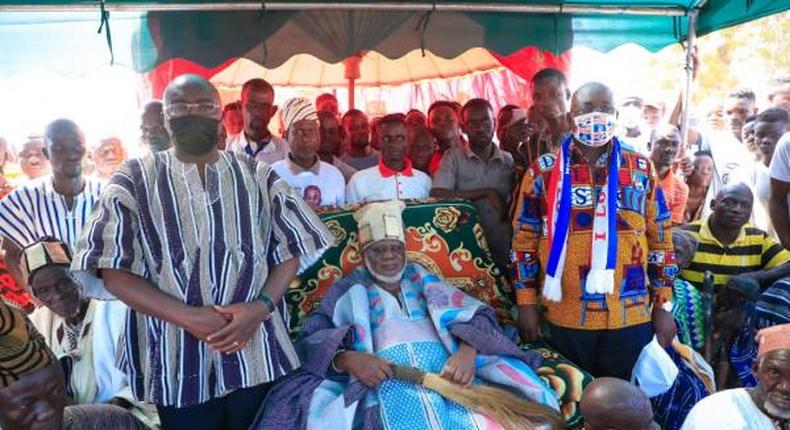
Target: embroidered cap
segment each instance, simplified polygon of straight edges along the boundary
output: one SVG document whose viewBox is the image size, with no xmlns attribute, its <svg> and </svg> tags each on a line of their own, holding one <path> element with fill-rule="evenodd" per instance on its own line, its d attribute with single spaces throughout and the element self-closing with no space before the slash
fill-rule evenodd
<svg viewBox="0 0 790 430">
<path fill-rule="evenodd" d="M 282 116 L 285 130 L 288 130 L 295 123 L 301 120 L 318 120 L 317 113 L 312 103 L 306 98 L 298 97 L 287 100 L 282 107 Z"/>
<path fill-rule="evenodd" d="M 29 285 L 29 280 L 35 271 L 47 265 L 52 264 L 70 265 L 72 258 L 68 245 L 54 238 L 45 238 L 35 243 L 24 248 L 20 264 L 21 272 L 25 285 Z"/>
<path fill-rule="evenodd" d="M 392 201 L 370 203 L 359 209 L 354 215 L 354 217 L 358 224 L 358 240 L 362 249 L 364 249 L 371 244 L 384 239 L 393 239 L 405 243 L 405 236 L 403 226 L 402 213 L 406 205 L 401 200 L 390 200 Z"/>
</svg>

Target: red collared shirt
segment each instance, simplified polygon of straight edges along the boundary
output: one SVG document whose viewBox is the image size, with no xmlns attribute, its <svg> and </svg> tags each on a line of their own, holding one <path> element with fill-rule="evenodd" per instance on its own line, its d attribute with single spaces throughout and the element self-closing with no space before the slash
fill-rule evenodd
<svg viewBox="0 0 790 430">
<path fill-rule="evenodd" d="M 390 168 L 384 164 L 383 160 L 379 160 L 378 168 L 379 172 L 383 178 L 391 177 L 397 175 L 402 175 L 408 177 L 414 176 L 413 170 L 411 161 L 407 158 L 404 163 L 404 167 L 401 171 L 396 171 Z"/>
</svg>

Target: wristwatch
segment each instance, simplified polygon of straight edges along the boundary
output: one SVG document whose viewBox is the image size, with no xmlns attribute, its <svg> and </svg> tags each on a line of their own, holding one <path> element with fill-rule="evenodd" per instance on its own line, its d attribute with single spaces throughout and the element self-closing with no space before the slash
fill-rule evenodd
<svg viewBox="0 0 790 430">
<path fill-rule="evenodd" d="M 268 311 L 271 315 L 275 310 L 275 306 L 273 302 L 269 296 L 264 292 L 262 292 L 258 295 L 257 300 L 263 302 L 266 307 L 267 307 Z"/>
</svg>

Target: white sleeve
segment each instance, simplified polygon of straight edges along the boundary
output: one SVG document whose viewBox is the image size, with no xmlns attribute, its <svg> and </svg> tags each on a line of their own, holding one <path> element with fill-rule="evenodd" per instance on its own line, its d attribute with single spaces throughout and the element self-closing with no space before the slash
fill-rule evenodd
<svg viewBox="0 0 790 430">
<path fill-rule="evenodd" d="M 332 187 L 337 190 L 337 200 L 336 205 L 343 205 L 346 203 L 345 186 L 346 188 L 345 180 L 342 173 L 337 169 L 334 181 L 336 184 Z"/>
<path fill-rule="evenodd" d="M 716 404 L 710 400 L 703 399 L 693 407 L 687 416 L 680 430 L 709 430 L 714 429 L 721 423 L 716 413 L 711 406 Z M 719 428 L 719 430 L 727 429 L 726 425 L 724 428 Z"/>
<path fill-rule="evenodd" d="M 128 387 L 128 378 L 116 365 L 117 352 L 122 338 L 128 307 L 119 301 L 113 301 L 99 302 L 95 304 L 93 331 L 93 357 L 95 373 L 95 378 L 97 386 L 96 403 L 103 403 L 111 399 Z"/>
<path fill-rule="evenodd" d="M 420 177 L 421 179 L 420 194 L 419 198 L 425 198 L 429 197 L 432 185 L 432 181 L 431 177 L 423 173 Z M 423 172 L 418 172 L 421 173 Z"/>
<path fill-rule="evenodd" d="M 771 178 L 786 182 L 790 182 L 790 132 L 784 134 L 777 144 L 770 166 L 770 174 Z"/>
<path fill-rule="evenodd" d="M 361 198 L 359 191 L 356 189 L 356 185 L 359 180 L 359 176 L 360 172 L 357 172 L 351 179 L 348 184 L 346 188 L 346 203 L 351 204 L 359 202 Z"/>
</svg>

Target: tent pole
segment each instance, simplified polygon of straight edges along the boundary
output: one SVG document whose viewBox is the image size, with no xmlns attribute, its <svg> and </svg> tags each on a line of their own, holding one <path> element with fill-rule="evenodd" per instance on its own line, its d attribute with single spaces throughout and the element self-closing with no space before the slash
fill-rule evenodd
<svg viewBox="0 0 790 430">
<path fill-rule="evenodd" d="M 266 10 L 273 11 L 400 11 L 424 12 L 433 10 L 447 12 L 537 13 L 556 14 L 584 14 L 678 16 L 686 15 L 686 10 L 679 7 L 631 7 L 615 5 L 590 5 L 578 4 L 574 5 L 538 4 L 523 5 L 504 3 L 437 3 L 377 2 L 355 3 L 328 2 L 300 3 L 274 1 L 265 3 Z M 261 11 L 261 2 L 236 2 L 232 1 L 165 3 L 139 1 L 139 2 L 105 3 L 105 9 L 111 11 L 143 12 L 166 11 Z M 77 12 L 81 11 L 90 12 L 98 10 L 98 3 L 92 2 L 70 4 L 54 4 L 0 5 L 0 12 Z"/>
<path fill-rule="evenodd" d="M 348 81 L 348 100 L 349 110 L 354 109 L 355 109 L 355 79 L 353 78 L 349 78 Z"/>
<path fill-rule="evenodd" d="M 688 142 L 689 120 L 689 113 L 691 98 L 691 90 L 694 73 L 693 54 L 696 41 L 696 29 L 698 13 L 699 9 L 694 9 L 689 13 L 685 63 L 686 78 L 683 105 L 681 115 L 681 148 L 687 148 Z"/>
<path fill-rule="evenodd" d="M 344 75 L 348 82 L 348 95 L 349 109 L 355 109 L 355 81 L 361 77 L 361 63 L 363 60 L 365 54 L 363 52 L 359 52 L 354 55 L 348 57 L 344 59 Z"/>
</svg>

